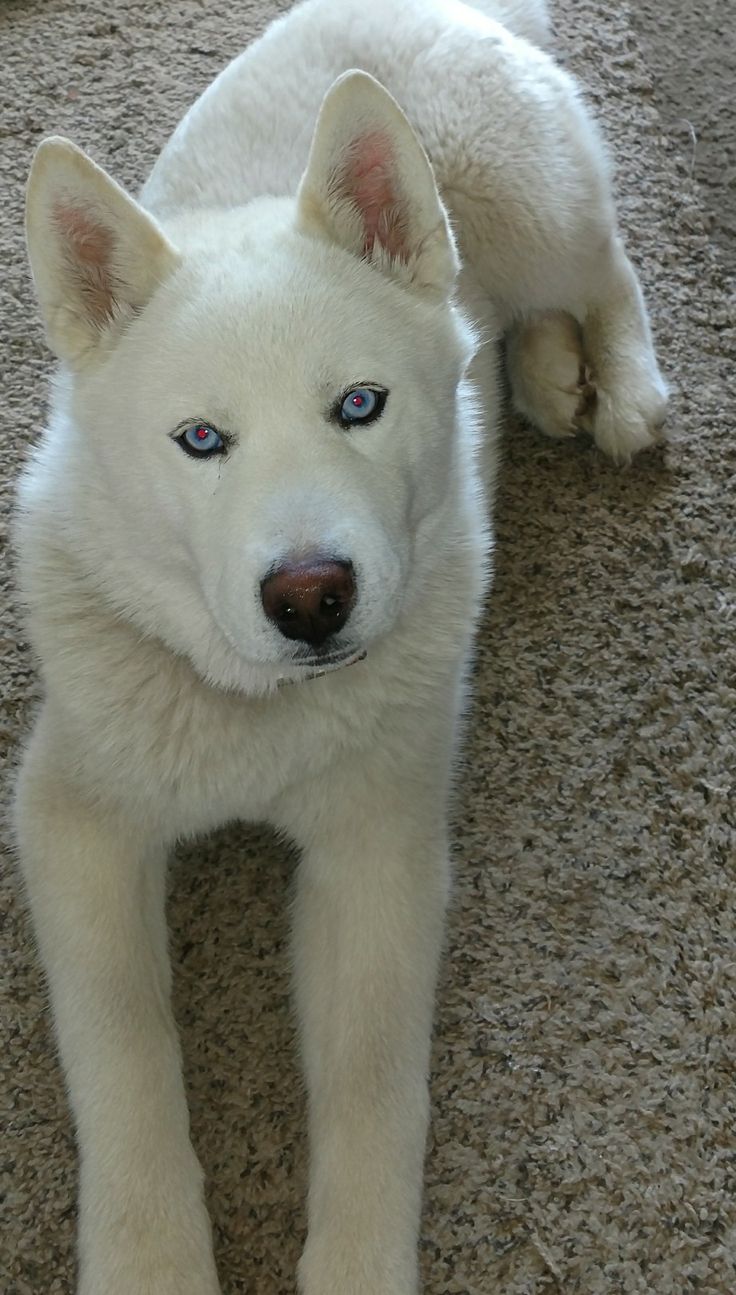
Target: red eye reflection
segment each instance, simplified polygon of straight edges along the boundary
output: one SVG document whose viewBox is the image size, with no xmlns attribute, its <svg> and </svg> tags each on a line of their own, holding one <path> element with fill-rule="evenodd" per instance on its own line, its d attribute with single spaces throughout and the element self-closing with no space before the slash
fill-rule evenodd
<svg viewBox="0 0 736 1295">
<path fill-rule="evenodd" d="M 342 403 L 336 407 L 335 413 L 342 426 L 346 427 L 369 423 L 381 415 L 388 394 L 384 389 L 365 386 L 359 386 L 347 391 L 342 399 Z"/>
<path fill-rule="evenodd" d="M 209 424 L 199 423 L 193 423 L 188 426 L 177 439 L 179 444 L 184 451 L 192 456 L 200 458 L 208 458 L 215 454 L 221 454 L 225 452 L 226 444 L 219 432 Z"/>
</svg>

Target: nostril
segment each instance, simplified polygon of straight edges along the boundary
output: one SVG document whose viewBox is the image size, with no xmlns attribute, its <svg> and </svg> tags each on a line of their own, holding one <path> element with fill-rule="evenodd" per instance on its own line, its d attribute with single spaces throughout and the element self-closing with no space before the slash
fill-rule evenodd
<svg viewBox="0 0 736 1295">
<path fill-rule="evenodd" d="M 320 605 L 320 610 L 329 615 L 340 614 L 345 611 L 346 602 L 337 595 L 332 594 L 323 596 Z"/>
<path fill-rule="evenodd" d="M 338 632 L 348 619 L 355 601 L 355 585 L 352 563 L 338 559 L 317 557 L 313 559 L 294 563 L 286 562 L 263 581 L 261 587 L 261 599 L 265 614 L 286 638 L 303 640 L 315 646 L 324 642 L 328 636 Z"/>
</svg>

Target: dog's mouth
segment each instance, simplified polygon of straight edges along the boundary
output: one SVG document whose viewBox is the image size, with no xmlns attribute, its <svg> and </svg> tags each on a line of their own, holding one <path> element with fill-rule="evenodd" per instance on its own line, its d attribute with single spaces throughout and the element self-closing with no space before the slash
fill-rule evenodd
<svg viewBox="0 0 736 1295">
<path fill-rule="evenodd" d="M 319 656 L 311 656 L 293 660 L 290 664 L 295 672 L 278 680 L 278 687 L 303 682 L 319 678 L 326 674 L 357 663 L 365 658 L 368 653 L 365 648 L 355 650 L 329 653 Z"/>
</svg>

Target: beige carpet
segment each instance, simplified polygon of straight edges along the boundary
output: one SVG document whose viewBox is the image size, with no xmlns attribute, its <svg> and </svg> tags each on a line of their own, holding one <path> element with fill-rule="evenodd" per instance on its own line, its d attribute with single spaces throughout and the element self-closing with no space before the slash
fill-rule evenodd
<svg viewBox="0 0 736 1295">
<path fill-rule="evenodd" d="M 475 708 L 457 814 L 455 898 L 439 1002 L 423 1242 L 426 1295 L 608 1295 L 612 1292 L 723 1295 L 736 1290 L 736 950 L 733 772 L 736 761 L 736 584 L 733 561 L 736 465 L 733 395 L 734 319 L 709 239 L 700 194 L 659 111 L 627 8 L 616 0 L 556 0 L 559 47 L 585 83 L 615 150 L 623 224 L 649 291 L 663 363 L 675 389 L 669 446 L 620 473 L 584 444 L 554 445 L 516 427 L 509 430 L 498 508 L 498 575 L 480 641 Z M 304 1113 L 288 999 L 287 902 L 292 862 L 267 835 L 243 827 L 181 853 L 172 876 L 173 953 L 195 1141 L 205 1167 L 224 1291 L 278 1295 L 291 1291 L 303 1229 Z M 21 246 L 22 185 L 33 146 L 46 132 L 67 132 L 131 186 L 139 182 L 178 115 L 220 66 L 278 7 L 251 0 L 7 0 L 0 11 L 1 322 L 5 528 L 10 479 L 41 422 L 48 365 Z M 0 1074 L 4 1205 L 0 1232 L 1 1295 L 50 1295 L 72 1289 L 75 1175 L 73 1141 L 32 939 L 8 865 L 3 911 Z M 34 667 L 11 612 L 2 610 L 2 758 L 11 768 L 34 703 Z"/>
<path fill-rule="evenodd" d="M 705 214 L 714 248 L 724 268 L 736 278 L 736 109 L 733 102 L 736 85 L 736 14 L 730 0 L 670 0 L 665 15 L 658 0 L 637 0 L 631 11 L 632 24 L 641 35 L 643 48 L 653 76 L 653 88 L 663 127 L 681 156 L 681 163 L 701 187 Z"/>
</svg>

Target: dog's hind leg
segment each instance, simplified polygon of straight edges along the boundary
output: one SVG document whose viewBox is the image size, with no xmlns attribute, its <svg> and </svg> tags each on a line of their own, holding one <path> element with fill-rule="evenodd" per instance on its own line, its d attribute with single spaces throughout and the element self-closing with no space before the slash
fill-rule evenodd
<svg viewBox="0 0 736 1295">
<path fill-rule="evenodd" d="M 35 929 L 50 988 L 56 1031 L 76 1124 L 81 1156 L 79 1295 L 217 1295 L 218 1287 L 202 1190 L 202 1175 L 190 1143 L 179 1047 L 169 1002 L 170 973 L 166 947 L 164 866 L 166 853 L 131 821 L 91 806 L 67 776 L 73 757 L 42 716 L 21 770 L 15 806 L 15 821 L 21 864 Z"/>
<path fill-rule="evenodd" d="M 616 462 L 628 462 L 635 453 L 651 445 L 660 438 L 667 406 L 667 388 L 660 374 L 654 351 L 648 318 L 639 282 L 618 235 L 614 233 L 601 253 L 596 268 L 594 292 L 586 301 L 579 315 L 582 330 L 583 352 L 595 391 L 595 399 L 579 418 L 579 423 L 591 433 L 600 449 Z"/>
<path fill-rule="evenodd" d="M 580 303 L 574 315 L 560 311 L 541 313 L 512 326 L 507 336 L 507 365 L 514 407 L 546 435 L 563 438 L 581 430 L 589 431 L 602 451 L 616 462 L 628 462 L 635 453 L 653 444 L 659 437 L 666 409 L 666 389 L 657 367 L 646 312 L 636 276 L 618 238 L 613 238 L 592 278 L 596 290 L 588 303 Z"/>
<path fill-rule="evenodd" d="M 410 84 L 406 110 L 417 120 L 457 231 L 464 262 L 496 308 L 504 330 L 512 330 L 510 348 L 516 404 L 549 435 L 567 435 L 571 426 L 586 428 L 604 452 L 621 463 L 657 439 L 665 411 L 666 389 L 658 370 L 643 295 L 619 235 L 604 144 L 571 79 L 542 52 L 490 30 L 481 40 L 462 27 L 437 44 Z M 429 101 L 426 84 L 430 83 L 436 97 Z M 576 338 L 570 318 L 580 326 Z"/>
</svg>

